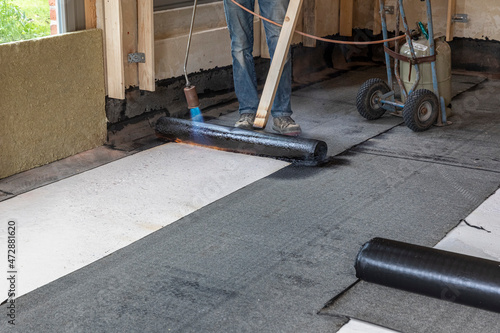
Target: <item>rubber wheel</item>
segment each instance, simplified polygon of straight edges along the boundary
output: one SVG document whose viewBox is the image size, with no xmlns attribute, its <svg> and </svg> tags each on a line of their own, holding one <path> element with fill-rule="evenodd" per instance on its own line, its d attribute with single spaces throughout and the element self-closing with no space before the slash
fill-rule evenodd
<svg viewBox="0 0 500 333">
<path fill-rule="evenodd" d="M 416 132 L 424 131 L 428 129 L 436 122 L 439 112 L 439 104 L 437 96 L 433 92 L 426 89 L 420 89 L 411 93 L 406 102 L 402 112 L 404 121 L 407 127 Z"/>
<path fill-rule="evenodd" d="M 386 82 L 378 78 L 372 78 L 365 82 L 361 87 L 358 92 L 356 100 L 356 104 L 358 111 L 360 115 L 369 120 L 374 120 L 380 118 L 384 114 L 386 110 L 382 108 L 379 102 L 381 96 L 391 91 Z"/>
</svg>

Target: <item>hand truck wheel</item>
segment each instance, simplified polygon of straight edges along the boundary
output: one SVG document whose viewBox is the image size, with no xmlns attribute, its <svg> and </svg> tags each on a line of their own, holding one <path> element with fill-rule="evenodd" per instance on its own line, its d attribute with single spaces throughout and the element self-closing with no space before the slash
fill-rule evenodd
<svg viewBox="0 0 500 333">
<path fill-rule="evenodd" d="M 372 78 L 365 82 L 361 87 L 358 92 L 356 100 L 356 104 L 358 112 L 365 118 L 369 120 L 374 120 L 380 118 L 384 114 L 386 110 L 381 106 L 380 100 L 382 96 L 390 91 L 390 89 L 386 83 L 386 82 L 378 78 Z"/>
<path fill-rule="evenodd" d="M 420 89 L 411 93 L 408 97 L 403 109 L 403 118 L 407 127 L 416 132 L 424 131 L 428 129 L 436 122 L 439 112 L 439 104 L 438 99 L 434 93 L 426 89 Z"/>
</svg>

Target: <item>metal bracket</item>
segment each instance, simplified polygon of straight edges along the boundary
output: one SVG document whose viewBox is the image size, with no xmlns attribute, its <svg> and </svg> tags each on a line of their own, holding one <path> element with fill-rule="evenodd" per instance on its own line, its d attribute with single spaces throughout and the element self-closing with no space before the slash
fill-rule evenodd
<svg viewBox="0 0 500 333">
<path fill-rule="evenodd" d="M 468 14 L 456 14 L 452 16 L 452 20 L 453 22 L 464 23 L 468 23 L 469 19 L 468 18 Z"/>
<path fill-rule="evenodd" d="M 394 15 L 395 8 L 393 7 L 395 6 L 384 6 L 384 10 L 386 14 Z"/>
<path fill-rule="evenodd" d="M 146 61 L 145 57 L 145 53 L 132 53 L 128 54 L 128 62 L 131 63 L 145 63 Z"/>
</svg>

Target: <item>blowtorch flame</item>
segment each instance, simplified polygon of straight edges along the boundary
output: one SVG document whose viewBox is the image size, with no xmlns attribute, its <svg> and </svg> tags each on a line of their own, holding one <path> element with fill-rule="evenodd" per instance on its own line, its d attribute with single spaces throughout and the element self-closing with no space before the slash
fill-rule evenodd
<svg viewBox="0 0 500 333">
<path fill-rule="evenodd" d="M 197 107 L 190 109 L 191 117 L 191 118 L 193 122 L 204 122 L 203 116 L 201 115 L 201 111 L 199 107 Z"/>
</svg>

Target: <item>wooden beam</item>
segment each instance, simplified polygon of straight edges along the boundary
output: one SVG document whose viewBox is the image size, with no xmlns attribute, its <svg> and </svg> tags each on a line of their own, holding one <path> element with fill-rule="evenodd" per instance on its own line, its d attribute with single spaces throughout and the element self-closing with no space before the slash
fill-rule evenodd
<svg viewBox="0 0 500 333">
<path fill-rule="evenodd" d="M 308 34 L 315 35 L 316 33 L 316 0 L 304 0 L 303 19 L 303 31 Z M 316 47 L 316 40 L 308 37 L 303 37 L 303 45 L 307 47 Z"/>
<path fill-rule="evenodd" d="M 138 0 L 121 0 L 122 14 L 122 27 L 124 62 L 124 69 L 125 73 L 124 78 L 124 83 L 125 89 L 132 87 L 139 87 L 138 63 L 128 63 L 128 54 L 138 52 Z"/>
<path fill-rule="evenodd" d="M 260 32 L 261 36 L 260 43 L 260 48 L 261 58 L 270 59 L 270 55 L 268 46 L 267 45 L 266 32 L 265 34 L 264 21 L 262 20 L 260 20 Z"/>
<path fill-rule="evenodd" d="M 96 4 L 96 0 L 85 0 L 85 15 L 86 29 L 93 29 L 97 27 L 97 23 Z"/>
<path fill-rule="evenodd" d="M 448 5 L 447 20 L 446 39 L 448 42 L 453 40 L 453 25 L 452 18 L 455 13 L 456 9 L 456 0 L 448 0 Z"/>
<path fill-rule="evenodd" d="M 353 10 L 354 0 L 341 0 L 340 3 L 340 24 L 339 31 L 341 36 L 352 36 L 353 22 Z"/>
<path fill-rule="evenodd" d="M 125 98 L 124 76 L 124 54 L 123 50 L 122 19 L 122 13 L 121 0 L 105 0 L 104 4 L 105 16 L 106 58 L 107 77 L 108 95 L 110 98 L 123 99 Z"/>
<path fill-rule="evenodd" d="M 290 45 L 297 22 L 297 20 L 302 3 L 303 0 L 290 0 L 283 24 L 274 54 L 258 108 L 254 124 L 254 127 L 260 128 L 264 128 L 267 123 L 276 92 L 287 57 Z"/>
<path fill-rule="evenodd" d="M 316 0 L 316 34 L 319 36 L 334 35 L 339 32 L 339 20 L 340 4 L 340 0 L 330 0 L 326 1 L 320 0 Z"/>
<path fill-rule="evenodd" d="M 374 3 L 374 17 L 373 15 L 374 22 L 373 31 L 373 35 L 377 35 L 381 34 L 382 30 L 381 22 L 380 5 L 379 0 L 375 0 Z"/>
<path fill-rule="evenodd" d="M 108 95 L 107 90 L 107 79 L 106 48 L 106 40 L 105 29 L 104 8 L 104 0 L 96 0 L 96 27 L 97 29 L 101 29 L 103 32 L 103 57 L 104 61 L 103 62 L 104 66 L 105 80 L 104 85 L 105 83 L 105 91 L 106 95 Z"/>
<path fill-rule="evenodd" d="M 153 6 L 153 0 L 138 0 L 138 52 L 145 53 L 146 63 L 139 63 L 139 86 L 141 90 L 155 91 L 155 78 L 154 45 L 154 29 Z"/>
</svg>

